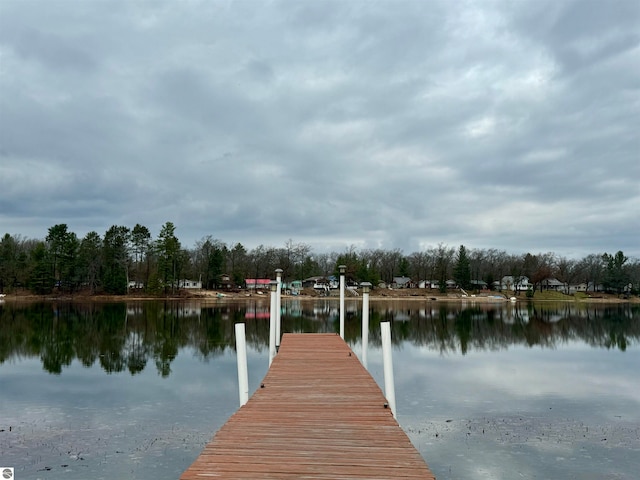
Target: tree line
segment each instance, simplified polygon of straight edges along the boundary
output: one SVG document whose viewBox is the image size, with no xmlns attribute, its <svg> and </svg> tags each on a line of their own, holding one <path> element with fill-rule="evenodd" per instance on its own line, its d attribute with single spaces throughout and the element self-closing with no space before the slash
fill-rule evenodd
<svg viewBox="0 0 640 480">
<path fill-rule="evenodd" d="M 544 280 L 554 278 L 568 285 L 583 283 L 594 289 L 600 286 L 609 293 L 637 292 L 640 288 L 640 260 L 627 258 L 623 252 L 590 254 L 580 259 L 571 259 L 551 252 L 515 254 L 496 249 L 467 249 L 463 244 L 456 248 L 442 243 L 407 255 L 400 249 L 361 249 L 351 246 L 340 252 L 314 253 L 310 245 L 289 240 L 281 247 L 260 245 L 248 251 L 241 243 L 227 244 L 208 235 L 197 241 L 192 248 L 184 247 L 176 235 L 176 226 L 171 222 L 166 222 L 155 239 L 147 227 L 137 224 L 132 228 L 114 225 L 102 235 L 92 230 L 81 239 L 64 224 L 50 226 L 45 239 L 32 239 L 6 233 L 0 241 L 0 293 L 27 290 L 36 294 L 87 292 L 93 294 L 127 294 L 131 289 L 151 295 L 174 294 L 184 279 L 201 281 L 204 289 L 221 288 L 223 275 L 229 276 L 232 286 L 243 286 L 246 278 L 273 278 L 275 269 L 282 268 L 284 280 L 300 280 L 314 276 L 338 275 L 338 265 L 346 265 L 346 279 L 357 282 L 392 283 L 395 277 L 408 277 L 416 281 L 427 280 L 436 282 L 444 291 L 447 280 L 452 280 L 462 288 L 474 290 L 483 282 L 488 286 L 508 275 L 516 281 L 526 276 L 535 289 L 540 288 Z"/>
</svg>

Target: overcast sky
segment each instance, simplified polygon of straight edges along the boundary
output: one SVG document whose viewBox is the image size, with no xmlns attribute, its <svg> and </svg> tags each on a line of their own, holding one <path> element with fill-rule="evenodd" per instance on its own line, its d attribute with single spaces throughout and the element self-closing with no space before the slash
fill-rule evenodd
<svg viewBox="0 0 640 480">
<path fill-rule="evenodd" d="M 283 246 L 288 239 L 310 244 L 316 252 L 348 248 L 400 248 L 407 254 L 441 243 L 472 248 L 496 248 L 518 253 L 551 251 L 571 257 L 622 250 L 629 256 L 640 257 L 640 4 L 637 0 L 587 1 L 434 1 L 117 1 L 1 0 L 0 5 L 0 232 L 44 239 L 50 226 L 64 222 L 81 237 L 93 229 L 102 235 L 112 225 L 146 225 L 155 238 L 164 222 L 174 222 L 178 237 L 187 248 L 208 234 L 229 244 Z"/>
</svg>

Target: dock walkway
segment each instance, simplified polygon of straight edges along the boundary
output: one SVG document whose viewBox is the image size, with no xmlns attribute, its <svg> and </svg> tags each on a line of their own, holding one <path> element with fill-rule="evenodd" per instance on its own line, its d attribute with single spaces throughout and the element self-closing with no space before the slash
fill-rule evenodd
<svg viewBox="0 0 640 480">
<path fill-rule="evenodd" d="M 427 465 L 394 418 L 379 387 L 345 342 L 336 334 L 284 334 L 279 351 L 262 383 L 247 403 L 238 410 L 216 434 L 197 459 L 181 476 L 181 480 L 214 478 L 237 479 L 396 479 L 410 478 L 435 479 Z"/>
</svg>

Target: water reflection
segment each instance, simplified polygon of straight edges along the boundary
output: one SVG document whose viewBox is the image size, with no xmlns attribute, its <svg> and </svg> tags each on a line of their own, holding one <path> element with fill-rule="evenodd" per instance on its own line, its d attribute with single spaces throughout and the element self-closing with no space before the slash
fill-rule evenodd
<svg viewBox="0 0 640 480">
<path fill-rule="evenodd" d="M 640 394 L 636 372 L 640 359 L 640 309 L 635 305 L 530 304 L 482 305 L 396 300 L 371 304 L 369 346 L 369 372 L 382 385 L 379 322 L 390 319 L 393 328 L 395 380 L 399 422 L 440 480 L 515 478 L 637 478 L 637 459 L 640 452 Z M 175 479 L 193 462 L 211 436 L 238 408 L 234 322 L 246 321 L 250 391 L 256 391 L 268 367 L 268 300 L 239 304 L 226 301 L 211 305 L 188 302 L 159 302 L 107 304 L 0 304 L 0 457 L 5 465 L 16 466 L 16 478 L 83 480 L 88 478 Z M 290 301 L 283 303 L 283 332 L 338 332 L 337 301 L 322 300 L 318 302 Z M 360 354 L 361 303 L 347 301 L 346 339 Z"/>
<path fill-rule="evenodd" d="M 512 345 L 540 346 L 554 348 L 559 344 L 571 341 L 581 341 L 594 347 L 626 349 L 629 343 L 638 343 L 640 336 L 640 326 L 636 321 L 640 316 L 640 307 L 628 305 L 589 306 L 570 304 L 530 304 L 510 305 L 474 305 L 456 304 L 440 305 L 436 308 L 415 309 L 410 306 L 403 310 L 390 308 L 372 313 L 373 321 L 390 320 L 394 322 L 394 337 L 396 342 L 408 341 L 415 345 L 426 346 L 444 352 L 459 352 L 465 354 L 470 350 L 489 350 L 504 349 Z"/>
<path fill-rule="evenodd" d="M 181 349 L 188 348 L 203 360 L 220 355 L 226 350 L 235 348 L 234 322 L 246 322 L 247 343 L 259 353 L 268 346 L 268 303 L 226 303 L 209 306 L 186 302 L 154 302 L 101 304 L 51 303 L 0 305 L 0 364 L 15 358 L 38 357 L 46 371 L 58 375 L 77 358 L 86 368 L 98 363 L 108 374 L 128 370 L 133 375 L 144 370 L 151 361 L 162 378 L 170 375 L 172 363 Z M 371 304 L 369 345 L 380 346 L 379 322 L 391 320 L 393 341 L 397 344 L 408 343 L 444 353 L 466 353 L 471 350 L 502 350 L 512 345 L 539 346 L 550 348 L 576 340 L 600 348 L 624 350 L 640 341 L 640 307 L 626 304 L 606 305 L 550 304 L 483 305 L 393 301 Z M 337 303 L 324 300 L 316 302 L 293 301 L 283 302 L 283 332 L 337 332 Z M 345 337 L 353 345 L 361 339 L 361 311 L 359 302 L 347 302 Z"/>
</svg>

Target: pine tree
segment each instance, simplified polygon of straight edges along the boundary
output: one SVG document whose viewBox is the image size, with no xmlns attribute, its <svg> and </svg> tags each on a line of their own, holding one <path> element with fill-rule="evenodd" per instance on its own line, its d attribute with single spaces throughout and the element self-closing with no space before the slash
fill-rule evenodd
<svg viewBox="0 0 640 480">
<path fill-rule="evenodd" d="M 119 295 L 127 293 L 128 287 L 129 254 L 130 240 L 130 231 L 128 227 L 113 225 L 105 234 L 103 241 L 103 260 L 102 283 L 106 293 Z"/>
<path fill-rule="evenodd" d="M 470 266 L 470 262 L 467 253 L 466 249 L 463 244 L 459 248 L 456 258 L 456 262 L 453 273 L 454 279 L 459 287 L 466 289 L 470 288 L 471 279 Z"/>
</svg>

